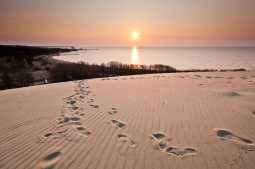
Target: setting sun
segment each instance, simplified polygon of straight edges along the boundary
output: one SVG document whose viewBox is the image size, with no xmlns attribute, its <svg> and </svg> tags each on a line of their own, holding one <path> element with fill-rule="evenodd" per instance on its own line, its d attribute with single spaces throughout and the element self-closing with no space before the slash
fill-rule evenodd
<svg viewBox="0 0 255 169">
<path fill-rule="evenodd" d="M 131 37 L 133 41 L 138 41 L 140 38 L 140 33 L 135 31 L 131 33 Z"/>
</svg>

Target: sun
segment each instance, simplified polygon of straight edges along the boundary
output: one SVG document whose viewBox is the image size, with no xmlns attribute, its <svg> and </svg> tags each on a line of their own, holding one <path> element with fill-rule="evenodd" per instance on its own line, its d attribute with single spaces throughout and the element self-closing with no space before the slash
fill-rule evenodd
<svg viewBox="0 0 255 169">
<path fill-rule="evenodd" d="M 131 33 L 131 39 L 134 41 L 138 41 L 140 38 L 140 32 L 135 31 Z"/>
</svg>

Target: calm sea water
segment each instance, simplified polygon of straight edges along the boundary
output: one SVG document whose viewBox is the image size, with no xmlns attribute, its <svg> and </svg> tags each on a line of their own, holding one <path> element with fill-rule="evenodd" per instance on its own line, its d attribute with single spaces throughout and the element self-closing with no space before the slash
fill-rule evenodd
<svg viewBox="0 0 255 169">
<path fill-rule="evenodd" d="M 69 53 L 65 53 L 55 57 L 57 59 L 73 62 L 84 62 L 100 64 L 103 63 L 107 63 L 111 61 L 116 61 L 124 63 L 133 64 L 164 64 L 172 66 L 178 69 L 228 69 L 243 68 L 251 70 L 255 70 L 255 47 L 230 47 L 226 48 L 220 47 L 204 47 L 200 48 L 196 47 L 192 48 L 145 48 L 133 47 L 131 48 L 98 48 L 98 50 L 87 50 Z"/>
</svg>

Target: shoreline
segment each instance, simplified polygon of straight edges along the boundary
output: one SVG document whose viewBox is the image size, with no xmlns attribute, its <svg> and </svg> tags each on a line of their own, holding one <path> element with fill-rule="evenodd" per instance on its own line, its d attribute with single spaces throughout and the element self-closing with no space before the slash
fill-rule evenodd
<svg viewBox="0 0 255 169">
<path fill-rule="evenodd" d="M 20 72 L 21 69 L 23 73 L 22 76 L 29 77 L 29 81 L 24 83 L 22 78 L 18 85 L 14 85 L 10 84 L 6 87 L 0 87 L 0 89 L 17 88 L 27 86 L 32 86 L 45 84 L 50 83 L 78 80 L 86 79 L 103 78 L 117 76 L 135 75 L 142 74 L 172 73 L 207 72 L 226 72 L 249 71 L 245 69 L 202 69 L 178 70 L 170 66 L 166 65 L 159 64 L 151 65 L 134 65 L 124 64 L 117 62 L 112 61 L 107 64 L 101 65 L 92 64 L 84 63 L 75 63 L 62 60 L 54 58 L 62 53 L 66 53 L 85 49 L 75 49 L 74 47 L 66 48 L 61 48 L 25 46 L 1 46 L 0 44 L 0 49 L 5 48 L 11 48 L 3 52 L 0 61 L 6 60 L 10 57 L 22 57 L 28 61 L 20 63 L 24 64 L 23 68 L 17 68 L 16 72 Z M 1 69 L 1 64 L 4 65 L 4 63 L 0 63 L 0 69 L 2 70 L 2 75 L 0 72 L 0 81 L 4 81 L 3 78 L 4 75 L 6 83 L 9 83 L 9 79 L 17 73 L 11 73 L 13 68 L 10 66 L 9 70 L 4 67 Z M 13 63 L 20 62 L 20 59 L 19 59 Z M 10 63 L 5 61 L 7 65 Z M 24 51 L 19 53 L 19 50 Z M 6 56 L 3 54 L 6 53 Z"/>
<path fill-rule="evenodd" d="M 175 69 L 178 71 L 175 73 L 191 72 L 218 72 L 216 71 L 221 72 L 228 72 L 235 71 L 233 72 L 238 71 L 254 71 L 252 70 L 251 70 L 243 68 L 226 69 L 208 69 L 204 68 L 206 69 Z M 59 59 L 53 58 L 58 56 L 54 55 L 51 59 L 53 59 L 53 60 L 65 63 L 88 63 L 86 62 L 75 62 L 67 61 Z M 119 61 L 109 61 L 112 62 L 117 62 Z M 119 62 L 120 63 L 122 64 L 124 63 Z M 100 64 L 104 64 L 106 63 L 102 63 Z M 139 64 L 138 66 L 140 66 Z"/>
</svg>

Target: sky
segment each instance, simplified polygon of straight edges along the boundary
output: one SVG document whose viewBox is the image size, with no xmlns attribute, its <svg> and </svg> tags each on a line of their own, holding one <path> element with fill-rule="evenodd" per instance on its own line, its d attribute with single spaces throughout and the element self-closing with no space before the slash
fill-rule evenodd
<svg viewBox="0 0 255 169">
<path fill-rule="evenodd" d="M 144 46 L 233 46 L 245 45 L 252 46 L 255 44 L 255 0 L 0 0 L 0 44 L 26 44 L 49 45 L 69 45 L 92 46 L 128 46 L 134 43 L 130 38 L 130 33 L 134 31 L 140 32 L 141 36 L 139 42 L 134 42 Z"/>
</svg>

